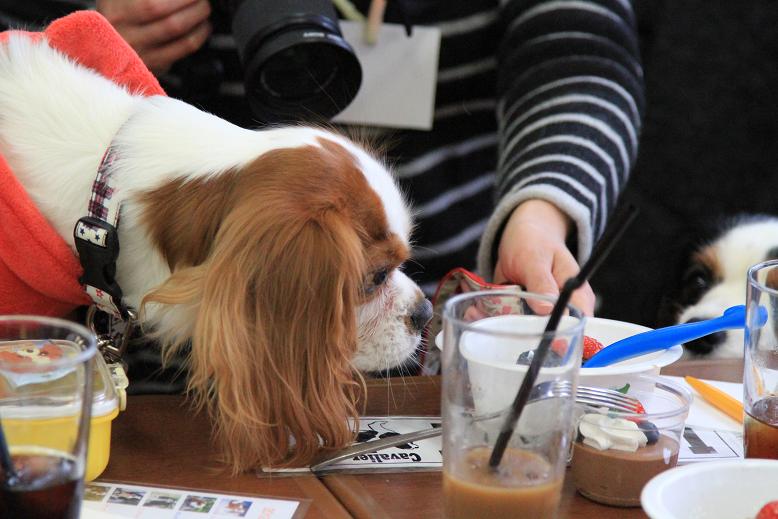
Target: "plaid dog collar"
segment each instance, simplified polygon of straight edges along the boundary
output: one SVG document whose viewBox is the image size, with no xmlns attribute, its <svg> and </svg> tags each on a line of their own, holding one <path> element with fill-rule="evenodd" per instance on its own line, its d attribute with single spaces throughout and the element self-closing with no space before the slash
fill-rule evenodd
<svg viewBox="0 0 778 519">
<path fill-rule="evenodd" d="M 88 216 L 79 219 L 74 230 L 74 239 L 79 258 L 84 272 L 79 280 L 84 286 L 85 290 L 100 310 L 122 319 L 128 319 L 128 309 L 122 301 L 122 291 L 115 279 L 117 258 L 119 253 L 118 228 L 120 204 L 120 197 L 115 195 L 115 190 L 111 185 L 112 166 L 117 158 L 115 149 L 110 145 L 101 160 L 93 186 L 88 208 Z"/>
</svg>

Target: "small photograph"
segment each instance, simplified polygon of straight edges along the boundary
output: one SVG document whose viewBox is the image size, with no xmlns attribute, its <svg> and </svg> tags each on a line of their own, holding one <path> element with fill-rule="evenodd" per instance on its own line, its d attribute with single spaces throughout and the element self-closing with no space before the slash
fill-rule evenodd
<svg viewBox="0 0 778 519">
<path fill-rule="evenodd" d="M 145 491 L 140 491 L 125 489 L 118 486 L 111 495 L 108 500 L 109 503 L 137 506 L 140 502 L 146 493 Z"/>
<path fill-rule="evenodd" d="M 209 513 L 216 501 L 216 498 L 197 496 L 187 496 L 179 511 L 205 513 Z"/>
<path fill-rule="evenodd" d="M 164 509 L 174 509 L 181 496 L 180 494 L 176 494 L 157 492 L 152 492 L 143 504 L 144 507 Z"/>
<path fill-rule="evenodd" d="M 216 514 L 231 517 L 245 517 L 253 502 L 233 499 L 222 499 L 217 510 Z"/>
<path fill-rule="evenodd" d="M 363 429 L 359 431 L 356 439 L 357 443 L 363 443 L 375 439 L 381 439 L 399 435 L 399 433 L 393 430 L 388 427 L 389 421 L 385 420 L 378 420 L 370 422 L 366 425 L 367 429 Z M 418 449 L 419 447 L 416 443 L 410 442 L 395 446 L 398 448 L 403 449 Z"/>
<path fill-rule="evenodd" d="M 103 500 L 111 488 L 99 485 L 88 484 L 85 486 L 83 499 L 87 501 L 94 501 L 99 502 Z"/>
</svg>

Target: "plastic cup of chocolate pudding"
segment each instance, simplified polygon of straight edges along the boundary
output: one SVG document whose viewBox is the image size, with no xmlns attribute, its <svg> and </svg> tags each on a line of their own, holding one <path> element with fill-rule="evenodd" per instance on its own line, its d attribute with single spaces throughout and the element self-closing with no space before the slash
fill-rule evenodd
<svg viewBox="0 0 778 519">
<path fill-rule="evenodd" d="M 681 437 L 692 400 L 692 395 L 686 388 L 660 377 L 643 376 L 634 386 L 648 389 L 634 390 L 630 384 L 618 389 L 640 401 L 645 412 L 628 413 L 576 403 L 577 425 L 571 467 L 571 473 L 575 487 L 585 497 L 602 504 L 624 507 L 640 506 L 640 495 L 643 488 L 652 477 L 677 465 Z"/>
</svg>

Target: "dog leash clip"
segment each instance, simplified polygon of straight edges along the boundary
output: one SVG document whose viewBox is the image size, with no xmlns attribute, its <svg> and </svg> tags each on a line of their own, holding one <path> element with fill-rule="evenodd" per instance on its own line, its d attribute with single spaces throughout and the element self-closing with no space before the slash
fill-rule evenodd
<svg viewBox="0 0 778 519">
<path fill-rule="evenodd" d="M 97 336 L 97 347 L 106 363 L 119 400 L 119 409 L 123 411 L 126 407 L 127 397 L 127 389 L 129 382 L 126 372 L 128 368 L 122 358 L 126 349 L 133 331 L 137 323 L 137 314 L 132 310 L 127 308 L 127 319 L 123 320 L 113 315 L 103 311 L 96 305 L 91 305 L 88 310 L 86 317 L 86 326 Z"/>
<path fill-rule="evenodd" d="M 133 330 L 137 323 L 137 315 L 133 310 L 127 309 L 128 318 L 123 320 L 100 310 L 97 305 L 91 305 L 88 310 L 86 318 L 86 323 L 89 328 L 97 337 L 97 347 L 108 364 L 123 363 L 122 358 Z"/>
</svg>

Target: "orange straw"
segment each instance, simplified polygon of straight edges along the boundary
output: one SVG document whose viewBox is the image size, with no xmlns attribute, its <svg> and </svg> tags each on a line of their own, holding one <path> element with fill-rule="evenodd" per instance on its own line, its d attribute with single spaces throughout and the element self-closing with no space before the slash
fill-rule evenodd
<svg viewBox="0 0 778 519">
<path fill-rule="evenodd" d="M 709 403 L 732 418 L 741 423 L 743 422 L 744 409 L 742 403 L 721 390 L 696 378 L 687 375 L 684 380 L 692 387 Z"/>
</svg>

